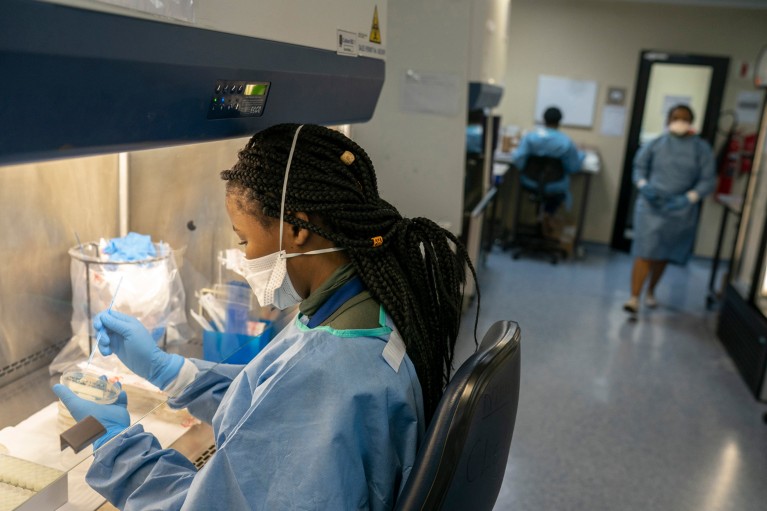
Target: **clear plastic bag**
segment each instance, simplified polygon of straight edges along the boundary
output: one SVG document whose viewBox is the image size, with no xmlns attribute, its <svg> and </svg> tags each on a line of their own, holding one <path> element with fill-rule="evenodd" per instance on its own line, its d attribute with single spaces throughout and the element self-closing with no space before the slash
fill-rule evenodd
<svg viewBox="0 0 767 511">
<path fill-rule="evenodd" d="M 155 243 L 157 256 L 143 260 L 119 262 L 110 261 L 101 253 L 102 244 L 89 243 L 70 248 L 73 315 L 71 322 L 73 336 L 49 366 L 50 374 L 61 372 L 84 357 L 88 357 L 95 342 L 95 334 L 92 323 L 93 317 L 108 308 L 114 296 L 113 309 L 135 317 L 151 332 L 157 342 L 161 339 L 169 343 L 187 342 L 191 335 L 191 330 L 188 326 L 185 311 L 185 293 L 174 255 L 168 244 Z M 114 295 L 119 283 L 119 292 Z"/>
</svg>

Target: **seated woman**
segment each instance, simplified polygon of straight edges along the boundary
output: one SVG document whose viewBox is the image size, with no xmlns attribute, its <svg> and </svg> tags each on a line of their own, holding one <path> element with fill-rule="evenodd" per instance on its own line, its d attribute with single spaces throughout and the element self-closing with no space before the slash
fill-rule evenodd
<svg viewBox="0 0 767 511">
<path fill-rule="evenodd" d="M 319 126 L 276 125 L 255 135 L 240 153 L 235 167 L 220 174 L 226 182 L 226 209 L 245 252 L 241 270 L 262 306 L 299 307 L 297 317 L 246 366 L 208 363 L 162 352 L 138 320 L 115 311 L 100 313 L 93 324 L 102 335 L 99 347 L 104 356 L 115 353 L 128 367 L 172 395 L 171 405 L 185 408 L 213 426 L 216 452 L 199 471 L 179 452 L 161 447 L 155 437 L 137 424 L 120 434 L 129 424 L 124 396 L 113 406 L 85 402 L 58 384 L 54 389 L 77 420 L 91 414 L 106 426 L 107 433 L 96 441 L 95 461 L 88 472 L 87 482 L 119 509 L 313 509 L 391 509 L 407 479 L 427 425 L 439 401 L 450 370 L 460 321 L 466 269 L 475 273 L 464 247 L 453 235 L 426 218 L 404 219 L 393 206 L 379 197 L 373 165 L 363 149 L 338 132 Z"/>
</svg>

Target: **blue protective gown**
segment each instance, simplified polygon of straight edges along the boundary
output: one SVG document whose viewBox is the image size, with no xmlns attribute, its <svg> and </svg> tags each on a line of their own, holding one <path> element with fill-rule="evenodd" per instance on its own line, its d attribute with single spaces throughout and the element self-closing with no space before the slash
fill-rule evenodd
<svg viewBox="0 0 767 511">
<path fill-rule="evenodd" d="M 306 317 L 300 315 L 246 366 L 193 361 L 201 370 L 192 384 L 171 403 L 177 407 L 188 406 L 191 413 L 213 426 L 217 451 L 199 472 L 184 456 L 174 450 L 162 449 L 154 437 L 137 424 L 97 451 L 86 482 L 122 510 L 313 510 L 390 509 L 409 474 L 424 432 L 424 415 L 421 390 L 412 362 L 405 356 L 397 372 L 381 357 L 393 323 L 381 310 L 381 328 L 369 330 L 335 330 L 325 326 L 309 329 Z"/>
<path fill-rule="evenodd" d="M 563 179 L 559 181 L 548 183 L 544 190 L 546 194 L 561 194 L 565 196 L 565 204 L 568 209 L 572 206 L 572 197 L 570 191 L 570 180 L 569 175 L 580 170 L 585 154 L 579 150 L 568 136 L 556 129 L 544 127 L 531 132 L 523 137 L 519 145 L 512 155 L 513 163 L 516 168 L 522 170 L 525 166 L 529 156 L 536 156 L 561 158 L 565 172 Z M 537 183 L 520 174 L 520 180 L 525 187 L 537 188 Z"/>
<path fill-rule="evenodd" d="M 635 184 L 643 178 L 663 197 L 670 197 L 695 190 L 702 199 L 713 191 L 715 184 L 715 166 L 713 153 L 709 145 L 697 136 L 680 137 L 670 134 L 664 134 L 641 148 L 634 159 L 633 178 Z M 665 260 L 678 264 L 685 264 L 692 253 L 701 201 L 673 211 L 666 211 L 661 207 L 654 206 L 639 193 L 635 202 L 632 251 L 635 256 L 652 260 Z"/>
</svg>

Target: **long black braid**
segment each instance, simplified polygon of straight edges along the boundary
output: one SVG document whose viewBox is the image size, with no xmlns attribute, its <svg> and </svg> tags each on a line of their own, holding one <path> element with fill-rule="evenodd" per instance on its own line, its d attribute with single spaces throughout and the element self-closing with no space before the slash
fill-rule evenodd
<svg viewBox="0 0 767 511">
<path fill-rule="evenodd" d="M 285 200 L 285 221 L 300 228 L 305 228 L 345 249 L 359 276 L 371 294 L 389 313 L 401 334 L 422 386 L 426 418 L 430 420 L 449 377 L 460 323 L 467 266 L 476 282 L 476 272 L 462 243 L 451 233 L 426 218 L 404 219 L 395 208 L 379 196 L 373 164 L 362 148 L 339 132 L 318 125 L 305 125 L 300 132 L 290 170 Z M 221 178 L 227 181 L 227 193 L 238 195 L 246 210 L 256 216 L 279 218 L 284 173 L 291 144 L 298 124 L 281 124 L 257 133 L 240 152 L 238 161 L 231 170 L 222 171 Z M 319 216 L 324 227 L 297 218 L 288 212 L 302 212 Z M 479 293 L 477 289 L 477 315 L 479 308 Z"/>
</svg>

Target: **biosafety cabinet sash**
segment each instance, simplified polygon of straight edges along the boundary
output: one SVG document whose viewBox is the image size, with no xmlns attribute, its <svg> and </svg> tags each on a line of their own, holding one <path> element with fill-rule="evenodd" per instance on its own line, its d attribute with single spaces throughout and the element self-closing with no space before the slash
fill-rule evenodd
<svg viewBox="0 0 767 511">
<path fill-rule="evenodd" d="M 0 164 L 132 150 L 245 136 L 282 121 L 331 125 L 369 121 L 375 108 L 384 81 L 386 46 L 386 0 L 335 0 L 319 2 L 308 0 L 218 0 L 214 2 L 176 2 L 176 12 L 155 12 L 131 8 L 131 0 L 3 0 L 0 4 L 0 94 Z"/>
</svg>

